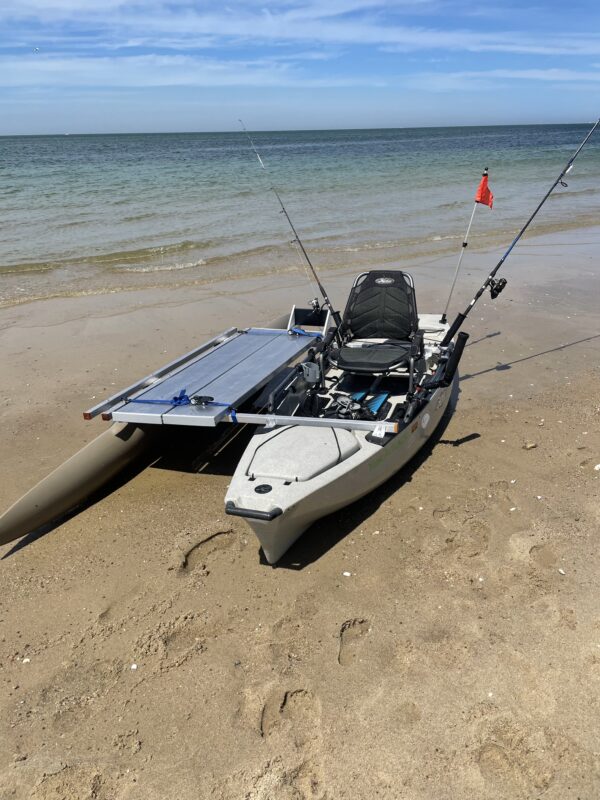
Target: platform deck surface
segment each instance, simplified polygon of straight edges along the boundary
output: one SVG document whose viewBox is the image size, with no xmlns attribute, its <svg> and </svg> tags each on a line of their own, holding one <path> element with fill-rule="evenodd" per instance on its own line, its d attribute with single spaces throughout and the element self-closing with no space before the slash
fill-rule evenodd
<svg viewBox="0 0 600 800">
<path fill-rule="evenodd" d="M 305 352 L 316 340 L 316 336 L 306 336 L 290 335 L 286 330 L 250 328 L 234 337 L 135 396 L 135 402 L 125 402 L 111 412 L 114 421 L 156 424 L 214 426 L 227 414 L 229 408 L 235 408 L 262 387 L 279 371 Z M 206 406 L 188 405 L 175 405 L 170 401 L 182 391 L 189 397 L 199 395 L 213 397 L 215 404 Z"/>
</svg>

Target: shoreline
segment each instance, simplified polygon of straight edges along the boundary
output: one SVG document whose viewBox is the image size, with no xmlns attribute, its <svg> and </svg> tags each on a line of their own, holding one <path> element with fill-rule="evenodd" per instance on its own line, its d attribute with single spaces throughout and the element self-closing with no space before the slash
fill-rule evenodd
<svg viewBox="0 0 600 800">
<path fill-rule="evenodd" d="M 150 251 L 161 251 L 163 247 L 115 254 L 99 254 L 88 259 L 71 258 L 61 262 L 48 262 L 0 267 L 4 296 L 0 295 L 0 310 L 30 303 L 69 297 L 101 296 L 127 292 L 179 289 L 210 286 L 224 282 L 243 281 L 269 276 L 280 277 L 302 274 L 302 260 L 299 254 L 293 254 L 283 244 L 260 248 L 256 251 L 196 259 L 183 263 L 152 265 L 148 263 Z M 314 243 L 309 247 L 312 257 L 323 258 L 324 263 L 317 263 L 318 271 L 335 273 L 352 268 L 358 272 L 371 268 L 396 268 L 400 261 L 409 269 L 438 264 L 443 268 L 458 255 L 462 233 L 450 235 L 432 235 L 423 239 L 391 242 L 365 242 L 352 246 L 333 245 L 320 247 Z M 537 222 L 533 229 L 527 232 L 519 244 L 519 248 L 543 246 L 544 240 L 564 234 L 570 241 L 568 246 L 578 245 L 574 238 L 581 232 L 589 232 L 592 236 L 600 234 L 597 217 L 591 214 L 582 226 L 580 216 L 575 220 Z M 505 249 L 519 229 L 474 233 L 469 240 L 469 256 L 481 259 L 492 253 Z M 64 278 L 67 285 L 60 291 L 52 290 L 49 284 L 45 294 L 30 295 L 24 285 L 40 276 L 61 281 L 60 274 L 66 268 L 80 263 L 76 273 Z M 139 268 L 102 266 L 102 261 L 113 261 L 117 255 L 127 259 L 139 253 L 146 253 Z M 179 250 L 181 244 L 168 246 Z M 407 245 L 417 249 L 406 252 Z"/>
</svg>

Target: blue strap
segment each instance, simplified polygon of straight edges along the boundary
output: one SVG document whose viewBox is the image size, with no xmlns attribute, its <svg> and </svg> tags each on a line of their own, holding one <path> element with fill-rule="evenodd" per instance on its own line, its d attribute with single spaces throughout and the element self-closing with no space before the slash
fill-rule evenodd
<svg viewBox="0 0 600 800">
<path fill-rule="evenodd" d="M 178 395 L 168 400 L 156 399 L 132 398 L 127 398 L 125 402 L 128 403 L 152 404 L 161 405 L 168 405 L 172 407 L 183 406 L 192 404 L 192 401 L 183 388 Z M 202 404 L 207 406 L 210 405 L 224 407 L 228 409 L 234 424 L 238 423 L 236 411 L 230 404 L 212 400 Z"/>
<path fill-rule="evenodd" d="M 299 327 L 295 327 L 288 330 L 288 334 L 292 335 L 293 334 L 301 336 L 306 336 L 315 338 L 320 339 L 322 338 L 321 334 L 314 332 L 308 332 Z"/>
<path fill-rule="evenodd" d="M 212 400 L 205 403 L 202 405 L 211 405 L 223 407 L 227 408 L 232 418 L 233 423 L 237 425 L 238 421 L 236 411 L 230 404 L 216 401 Z"/>
</svg>

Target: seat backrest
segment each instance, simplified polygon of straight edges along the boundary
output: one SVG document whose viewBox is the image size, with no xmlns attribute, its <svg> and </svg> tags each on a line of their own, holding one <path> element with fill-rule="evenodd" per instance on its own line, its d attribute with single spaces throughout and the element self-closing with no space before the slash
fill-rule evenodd
<svg viewBox="0 0 600 800">
<path fill-rule="evenodd" d="M 344 314 L 343 321 L 345 331 L 353 338 L 380 338 L 402 340 L 406 341 L 418 331 L 418 320 L 415 293 L 411 276 L 400 271 L 388 271 L 371 271 L 358 277 L 351 291 Z"/>
</svg>

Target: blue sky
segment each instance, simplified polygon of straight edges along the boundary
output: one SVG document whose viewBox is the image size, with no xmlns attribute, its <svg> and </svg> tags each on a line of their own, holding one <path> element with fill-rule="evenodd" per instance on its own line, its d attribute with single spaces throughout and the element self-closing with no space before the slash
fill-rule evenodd
<svg viewBox="0 0 600 800">
<path fill-rule="evenodd" d="M 252 129 L 383 127 L 589 121 L 600 115 L 600 4 L 595 0 L 484 3 L 447 0 L 250 0 L 226 2 L 185 0 L 0 0 L 0 134 L 30 133 L 234 130 L 241 115 Z"/>
</svg>

